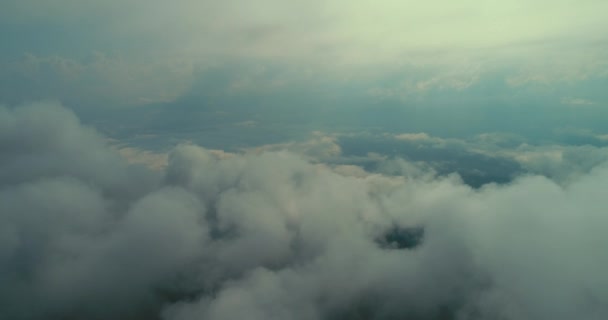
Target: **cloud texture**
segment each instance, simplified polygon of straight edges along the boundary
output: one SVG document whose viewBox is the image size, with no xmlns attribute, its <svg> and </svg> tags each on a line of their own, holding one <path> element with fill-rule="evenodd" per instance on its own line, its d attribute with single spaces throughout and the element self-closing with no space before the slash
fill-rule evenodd
<svg viewBox="0 0 608 320">
<path fill-rule="evenodd" d="M 80 124 L 74 114 L 59 106 L 42 104 L 0 109 L 0 287 L 0 319 L 161 319 L 165 320 L 218 319 L 475 319 L 605 319 L 608 315 L 608 244 L 605 187 L 608 182 L 608 168 L 602 164 L 562 186 L 543 176 L 523 176 L 506 185 L 488 185 L 476 190 L 462 183 L 457 175 L 388 176 L 369 173 L 355 167 L 337 167 L 311 162 L 287 151 L 267 151 L 236 154 L 215 152 L 193 145 L 180 145 L 170 153 L 167 167 L 160 172 L 128 163 L 95 131 Z M 408 237 L 419 237 L 412 246 L 404 247 L 399 242 Z"/>
<path fill-rule="evenodd" d="M 336 86 L 363 86 L 350 89 L 348 93 L 368 92 L 374 97 L 410 101 L 435 90 L 467 91 L 475 85 L 501 81 L 515 88 L 556 87 L 567 103 L 591 101 L 605 105 L 605 94 L 596 102 L 594 95 L 603 94 L 602 86 L 593 92 L 573 88 L 575 84 L 590 79 L 594 82 L 606 78 L 608 67 L 606 36 L 600 31 L 608 28 L 604 13 L 608 8 L 604 0 L 537 0 L 533 3 L 522 0 L 415 1 L 411 0 L 351 1 L 339 0 L 325 1 L 231 0 L 220 3 L 213 1 L 178 0 L 170 2 L 154 0 L 109 0 L 102 2 L 58 0 L 51 3 L 41 0 L 4 0 L 0 14 L 0 35 L 4 40 L 0 60 L 0 103 L 20 103 L 26 99 L 59 99 L 73 106 L 128 106 L 175 101 L 195 88 L 198 78 L 217 80 L 213 73 L 214 66 L 247 66 L 226 74 L 238 80 L 224 89 L 238 91 L 248 87 L 260 90 L 280 82 L 297 86 L 303 82 L 313 89 L 320 79 L 328 79 Z M 260 79 L 247 83 L 260 67 L 279 70 L 277 79 Z"/>
</svg>

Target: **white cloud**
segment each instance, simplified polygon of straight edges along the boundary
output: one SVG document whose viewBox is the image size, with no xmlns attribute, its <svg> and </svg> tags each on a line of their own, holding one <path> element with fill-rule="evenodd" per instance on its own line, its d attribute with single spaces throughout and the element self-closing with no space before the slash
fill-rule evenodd
<svg viewBox="0 0 608 320">
<path fill-rule="evenodd" d="M 396 135 L 395 134 L 395 139 L 400 140 L 410 141 L 429 142 L 441 142 L 442 139 L 429 136 L 427 133 L 421 132 L 423 133 L 404 133 Z"/>
<path fill-rule="evenodd" d="M 474 191 L 454 176 L 385 177 L 379 174 L 366 174 L 353 167 L 336 167 L 314 164 L 290 152 L 269 151 L 227 155 L 192 145 L 181 145 L 171 152 L 162 182 L 154 172 L 129 165 L 96 133 L 80 124 L 71 113 L 57 106 L 40 105 L 13 109 L 0 108 L 1 189 L 0 235 L 0 317 L 14 319 L 45 319 L 54 317 L 153 318 L 161 315 L 166 320 L 214 319 L 315 319 L 415 317 L 429 319 L 444 316 L 472 320 L 502 317 L 509 320 L 534 319 L 602 319 L 608 316 L 604 302 L 608 297 L 606 238 L 605 189 L 608 171 L 599 160 L 591 171 L 559 185 L 543 176 L 527 176 L 504 185 L 490 185 Z M 407 249 L 382 245 L 382 241 L 406 241 L 411 228 L 424 228 L 422 241 Z"/>
<path fill-rule="evenodd" d="M 293 142 L 274 144 L 265 145 L 249 149 L 249 151 L 260 153 L 272 151 L 286 150 L 306 157 L 312 160 L 323 161 L 341 156 L 341 148 L 337 141 L 337 137 L 332 135 L 325 134 L 321 132 L 314 132 L 311 139 L 303 142 Z"/>
<path fill-rule="evenodd" d="M 587 106 L 595 104 L 593 101 L 588 100 L 581 98 L 574 98 L 571 97 L 567 98 L 562 98 L 561 101 L 562 104 L 570 105 L 575 106 Z"/>
<path fill-rule="evenodd" d="M 131 147 L 117 147 L 118 152 L 130 163 L 135 164 L 141 164 L 145 165 L 154 170 L 161 170 L 167 166 L 168 160 L 168 154 L 164 153 L 159 153 L 146 150 L 142 150 L 137 148 Z"/>
</svg>

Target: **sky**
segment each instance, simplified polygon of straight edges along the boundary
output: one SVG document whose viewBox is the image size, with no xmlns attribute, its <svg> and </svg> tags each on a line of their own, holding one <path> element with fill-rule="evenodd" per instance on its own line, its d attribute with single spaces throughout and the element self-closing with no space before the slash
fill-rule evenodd
<svg viewBox="0 0 608 320">
<path fill-rule="evenodd" d="M 577 319 L 608 319 L 607 235 L 608 135 L 608 2 L 601 0 L 346 1 L 208 0 L 143 1 L 3 0 L 0 6 L 0 283 L 0 319 L 35 320 L 123 319 L 127 320 L 264 319 L 309 320 L 360 319 L 480 320 Z"/>
</svg>

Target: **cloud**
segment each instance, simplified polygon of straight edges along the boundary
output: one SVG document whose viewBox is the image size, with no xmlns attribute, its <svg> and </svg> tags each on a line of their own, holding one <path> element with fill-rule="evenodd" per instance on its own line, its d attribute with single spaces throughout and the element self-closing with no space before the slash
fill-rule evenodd
<svg viewBox="0 0 608 320">
<path fill-rule="evenodd" d="M 588 145 L 578 146 L 556 146 L 534 147 L 523 145 L 510 154 L 529 171 L 549 177 L 559 182 L 563 182 L 575 179 L 582 174 L 587 174 L 593 169 L 605 163 L 608 159 L 608 148 L 602 147 L 596 147 Z"/>
<path fill-rule="evenodd" d="M 65 24 L 74 27 L 79 25 L 79 20 L 73 17 L 85 17 L 92 20 L 98 37 L 114 32 L 114 39 L 122 40 L 157 41 L 154 49 L 190 55 L 234 56 L 243 55 L 278 59 L 285 58 L 303 60 L 308 56 L 316 60 L 321 56 L 332 58 L 329 64 L 341 60 L 341 65 L 365 61 L 393 60 L 407 53 L 420 55 L 452 49 L 463 50 L 471 49 L 500 48 L 506 45 L 535 43 L 558 37 L 557 41 L 597 40 L 590 32 L 606 24 L 600 12 L 607 7 L 602 1 L 592 0 L 581 3 L 572 1 L 528 3 L 524 1 L 509 2 L 472 0 L 457 4 L 386 0 L 378 3 L 354 3 L 342 0 L 327 2 L 318 1 L 286 3 L 274 0 L 254 1 L 230 1 L 219 4 L 206 1 L 183 0 L 169 4 L 160 1 L 146 2 L 131 0 L 127 2 L 107 1 L 102 4 L 84 4 L 73 1 L 61 1 L 52 7 L 42 1 L 9 1 L 2 15 L 5 20 L 16 24 L 32 23 L 40 20 L 48 24 Z"/>
<path fill-rule="evenodd" d="M 252 69 L 277 68 L 284 74 L 261 82 L 257 74 L 241 70 L 227 89 L 234 91 L 256 89 L 283 88 L 312 75 L 314 85 L 319 78 L 334 83 L 365 81 L 363 91 L 376 97 L 407 100 L 439 90 L 466 91 L 498 72 L 501 81 L 513 86 L 569 84 L 608 75 L 605 39 L 595 31 L 607 28 L 602 13 L 607 9 L 604 1 L 538 1 L 533 4 L 520 0 L 508 2 L 471 0 L 458 3 L 383 0 L 375 3 L 344 1 L 294 1 L 287 3 L 275 0 L 222 2 L 183 0 L 173 2 L 132 0 L 85 4 L 70 0 L 57 1 L 52 4 L 37 0 L 7 0 L 0 15 L 7 51 L 0 58 L 3 95 L 6 103 L 20 103 L 22 99 L 41 99 L 56 98 L 74 105 L 86 103 L 131 105 L 174 101 L 191 87 L 195 76 L 211 77 L 205 71 L 218 66 L 245 65 Z M 33 85 L 35 96 L 18 96 Z M 32 63 L 41 68 L 31 78 Z M 18 58 L 27 53 L 31 54 L 25 59 Z"/>
<path fill-rule="evenodd" d="M 456 173 L 470 186 L 477 188 L 490 183 L 509 183 L 519 176 L 528 174 L 545 176 L 562 185 L 569 183 L 588 173 L 608 160 L 608 151 L 601 135 L 589 130 L 564 130 L 556 133 L 553 141 L 530 141 L 521 136 L 508 133 L 485 133 L 469 138 L 444 138 L 430 135 L 424 132 L 412 133 L 380 133 L 376 134 L 365 132 L 342 134 L 335 134 L 336 145 L 343 151 L 337 158 L 318 158 L 327 163 L 363 166 L 366 170 L 391 175 L 406 175 L 423 176 L 418 171 L 425 173 L 433 172 L 442 176 Z"/>
<path fill-rule="evenodd" d="M 150 61 L 134 60 L 116 55 L 107 55 L 92 49 L 85 60 L 56 55 L 46 56 L 26 52 L 18 59 L 0 60 L 0 64 L 3 70 L 0 74 L 0 83 L 4 84 L 0 90 L 3 102 L 18 103 L 43 99 L 57 99 L 73 105 L 102 108 L 132 106 L 165 102 L 175 100 L 191 87 L 194 68 L 186 62 L 167 59 L 157 59 Z"/>
<path fill-rule="evenodd" d="M 608 283 L 604 277 L 608 256 L 602 249 L 608 241 L 603 228 L 606 224 L 604 187 L 608 180 L 608 170 L 599 162 L 590 173 L 583 173 L 561 186 L 541 175 L 521 177 L 508 184 L 472 189 L 455 176 L 387 176 L 350 167 L 315 164 L 286 150 L 227 154 L 188 144 L 175 147 L 162 174 L 127 162 L 95 131 L 80 124 L 72 113 L 57 105 L 39 104 L 0 110 L 0 141 L 1 159 L 0 214 L 0 317 L 13 319 L 118 318 L 180 320 L 201 319 L 325 319 L 364 318 L 385 319 L 409 317 L 419 319 L 604 319 L 607 315 Z M 382 244 L 383 239 L 399 240 L 413 230 L 424 233 L 408 246 Z"/>
<path fill-rule="evenodd" d="M 488 183 L 504 183 L 509 182 L 523 171 L 520 164 L 510 156 L 507 156 L 497 151 L 509 150 L 514 147 L 508 143 L 509 135 L 487 134 L 472 139 L 444 138 L 433 136 L 423 132 L 416 133 L 381 134 L 365 133 L 357 133 L 337 135 L 337 142 L 343 151 L 340 160 L 344 164 L 358 164 L 370 171 L 376 171 L 388 174 L 423 176 L 420 172 L 424 173 L 433 172 L 443 176 L 455 173 L 459 174 L 466 183 L 477 188 Z"/>
<path fill-rule="evenodd" d="M 167 165 L 168 161 L 168 155 L 164 153 L 159 153 L 153 152 L 146 150 L 141 150 L 137 148 L 121 146 L 122 147 L 116 147 L 121 156 L 123 156 L 129 163 L 136 164 L 142 164 L 154 170 L 160 170 L 164 169 Z"/>
<path fill-rule="evenodd" d="M 434 141 L 441 142 L 441 140 L 436 138 L 434 139 L 427 134 L 425 133 L 403 133 L 395 136 L 395 139 L 399 140 L 412 141 Z"/>
<path fill-rule="evenodd" d="M 596 104 L 592 101 L 581 98 L 562 98 L 561 103 L 563 104 L 577 106 L 586 106 Z"/>
<path fill-rule="evenodd" d="M 278 151 L 285 150 L 307 157 L 311 160 L 316 161 L 327 161 L 333 158 L 334 159 L 340 156 L 342 152 L 341 148 L 337 141 L 337 137 L 319 132 L 313 132 L 311 139 L 301 142 L 292 142 L 276 144 L 269 144 L 253 148 L 249 151 L 258 152 Z"/>
</svg>

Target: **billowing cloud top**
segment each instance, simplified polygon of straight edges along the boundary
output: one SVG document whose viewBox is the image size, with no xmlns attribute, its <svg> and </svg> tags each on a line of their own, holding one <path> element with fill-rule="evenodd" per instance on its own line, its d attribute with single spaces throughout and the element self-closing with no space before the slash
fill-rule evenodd
<svg viewBox="0 0 608 320">
<path fill-rule="evenodd" d="M 502 186 L 490 185 L 477 190 L 463 184 L 457 176 L 436 177 L 433 173 L 395 176 L 366 172 L 353 166 L 331 166 L 312 163 L 291 152 L 259 150 L 242 154 L 213 152 L 194 145 L 180 145 L 169 154 L 167 167 L 158 172 L 127 163 L 97 132 L 81 125 L 73 114 L 60 106 L 40 104 L 13 109 L 0 108 L 0 183 L 0 262 L 0 317 L 8 319 L 154 319 L 177 320 L 206 319 L 390 319 L 408 317 L 419 319 L 604 319 L 607 315 L 608 284 L 604 273 L 608 265 L 606 223 L 604 187 L 608 181 L 608 171 L 603 164 L 561 186 L 544 176 L 526 176 Z M 439 143 L 441 139 L 414 134 L 396 137 Z M 402 170 L 411 172 L 413 165 L 401 162 Z M 334 140 L 323 138 L 319 140 L 330 147 Z"/>
</svg>

